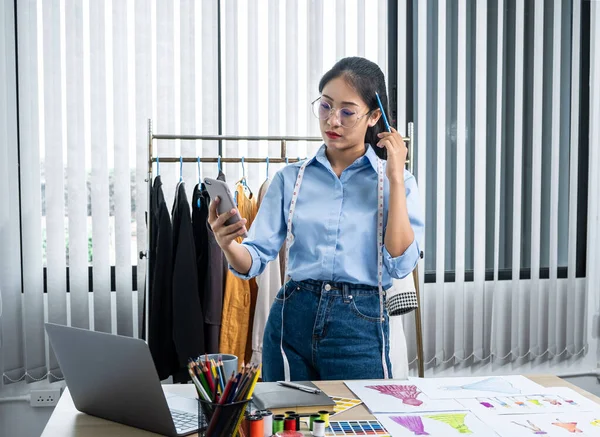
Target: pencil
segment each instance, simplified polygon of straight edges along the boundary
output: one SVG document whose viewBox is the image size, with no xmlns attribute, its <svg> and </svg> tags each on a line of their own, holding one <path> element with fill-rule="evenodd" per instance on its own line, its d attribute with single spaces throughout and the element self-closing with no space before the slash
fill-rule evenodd
<svg viewBox="0 0 600 437">
<path fill-rule="evenodd" d="M 387 131 L 391 133 L 391 129 L 386 116 L 383 106 L 378 93 L 376 93 L 376 96 L 379 107 L 382 114 L 382 117 Z"/>
<path fill-rule="evenodd" d="M 207 381 L 208 386 L 211 392 L 215 391 L 214 390 L 214 382 L 210 371 L 204 363 L 202 363 L 202 371 Z"/>
<path fill-rule="evenodd" d="M 254 373 L 251 386 L 250 387 L 243 399 L 248 400 L 251 398 L 253 392 L 257 382 L 260 371 L 261 366 L 260 364 Z M 236 425 L 234 429 L 234 435 L 239 429 L 241 424 L 244 417 L 244 411 L 242 411 L 239 417 Z"/>
<path fill-rule="evenodd" d="M 246 397 L 247 400 L 251 398 L 259 377 L 261 368 L 261 364 L 259 364 L 258 368 L 254 376 L 254 378 L 251 386 Z"/>
<path fill-rule="evenodd" d="M 238 401 L 243 400 L 245 397 L 246 389 L 250 386 L 252 381 L 254 378 L 254 370 L 255 372 L 254 365 L 246 374 L 242 382 L 238 385 L 238 389 L 237 391 L 235 400 Z"/>
<path fill-rule="evenodd" d="M 230 379 L 229 377 L 229 380 L 225 388 L 221 397 L 221 402 L 219 403 L 223 404 L 225 403 L 228 396 L 229 396 L 234 379 L 234 373 L 233 371 Z"/>
<path fill-rule="evenodd" d="M 202 372 L 201 368 L 195 363 L 194 364 L 194 368 L 198 377 L 199 380 L 207 393 L 210 392 L 210 389 L 207 381 L 206 380 L 205 376 Z"/>
<path fill-rule="evenodd" d="M 227 381 L 225 378 L 223 367 L 223 364 L 220 358 L 217 364 L 217 369 L 220 376 L 221 392 L 225 391 L 224 390 L 225 384 L 226 386 Z"/>
<path fill-rule="evenodd" d="M 226 401 L 226 403 L 230 403 L 233 401 L 236 391 L 240 379 L 241 377 L 239 373 L 233 380 L 229 395 Z"/>
<path fill-rule="evenodd" d="M 188 371 L 190 375 L 200 397 L 204 398 L 206 401 L 210 401 L 210 399 L 207 393 L 202 385 L 194 373 L 193 367 L 190 365 L 188 365 Z"/>
<path fill-rule="evenodd" d="M 218 393 L 218 389 L 219 387 L 218 382 L 219 378 L 217 374 L 216 384 L 215 382 L 214 387 L 214 389 L 212 399 L 213 402 L 216 402 L 216 400 Z"/>
<path fill-rule="evenodd" d="M 215 361 L 212 358 L 210 361 L 211 365 L 211 369 L 213 374 L 213 377 L 216 378 L 218 373 L 217 369 L 217 365 Z"/>
</svg>

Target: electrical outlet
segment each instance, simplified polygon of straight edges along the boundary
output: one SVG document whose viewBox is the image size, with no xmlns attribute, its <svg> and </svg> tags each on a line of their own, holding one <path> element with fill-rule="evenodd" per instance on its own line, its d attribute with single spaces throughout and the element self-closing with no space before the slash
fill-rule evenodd
<svg viewBox="0 0 600 437">
<path fill-rule="evenodd" d="M 51 407 L 56 406 L 60 397 L 60 390 L 58 387 L 57 389 L 35 390 L 31 390 L 31 396 L 30 403 L 32 407 Z"/>
</svg>

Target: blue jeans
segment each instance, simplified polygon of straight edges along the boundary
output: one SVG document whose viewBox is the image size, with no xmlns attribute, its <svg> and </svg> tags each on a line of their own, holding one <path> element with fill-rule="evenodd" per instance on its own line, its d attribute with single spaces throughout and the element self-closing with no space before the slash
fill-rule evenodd
<svg viewBox="0 0 600 437">
<path fill-rule="evenodd" d="M 280 347 L 283 307 L 283 346 L 290 365 L 291 380 L 331 380 L 380 379 L 384 377 L 382 362 L 382 326 L 380 315 L 379 295 L 377 287 L 309 280 L 298 282 L 290 280 L 280 290 L 271 308 L 264 334 L 262 375 L 264 381 L 284 380 L 283 360 Z M 389 320 L 384 302 L 384 313 L 383 330 L 385 334 L 385 353 L 388 376 L 392 377 L 389 356 Z"/>
</svg>

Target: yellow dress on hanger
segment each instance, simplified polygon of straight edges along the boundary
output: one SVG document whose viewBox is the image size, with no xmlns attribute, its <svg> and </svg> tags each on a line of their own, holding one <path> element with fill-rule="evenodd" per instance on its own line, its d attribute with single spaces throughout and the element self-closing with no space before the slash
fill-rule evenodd
<svg viewBox="0 0 600 437">
<path fill-rule="evenodd" d="M 251 332 L 254 308 L 256 304 L 257 288 L 255 279 L 245 280 L 239 278 L 228 270 L 226 278 L 220 337 L 219 352 L 225 354 L 232 354 L 238 356 L 238 365 L 249 361 L 252 353 L 251 342 Z M 247 194 L 244 185 L 238 181 L 236 188 L 238 208 L 241 216 L 247 220 L 246 227 L 249 229 L 257 213 L 257 206 L 255 198 L 251 193 Z M 235 240 L 240 244 L 243 238 L 239 237 Z"/>
</svg>

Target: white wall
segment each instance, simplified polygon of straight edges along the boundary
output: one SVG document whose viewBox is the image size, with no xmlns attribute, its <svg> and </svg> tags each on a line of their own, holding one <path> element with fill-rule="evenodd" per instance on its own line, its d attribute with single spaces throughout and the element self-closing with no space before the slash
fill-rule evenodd
<svg viewBox="0 0 600 437">
<path fill-rule="evenodd" d="M 54 408 L 49 407 L 39 408 L 32 408 L 28 402 L 18 401 L 19 402 L 0 403 L 0 437 L 39 437 L 51 415 Z M 0 398 L 18 396 L 25 394 L 29 394 L 30 390 L 37 389 L 51 389 L 62 388 L 66 385 L 63 382 L 51 384 L 45 381 L 29 384 L 20 383 L 8 385 L 0 388 Z"/>
</svg>

